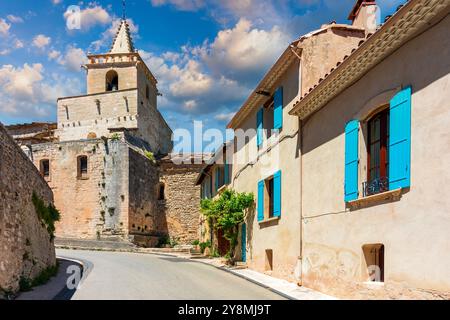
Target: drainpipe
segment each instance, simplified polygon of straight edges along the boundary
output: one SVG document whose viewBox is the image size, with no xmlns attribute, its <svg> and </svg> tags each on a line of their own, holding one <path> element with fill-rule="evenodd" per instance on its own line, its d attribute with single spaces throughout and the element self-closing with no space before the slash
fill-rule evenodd
<svg viewBox="0 0 450 320">
<path fill-rule="evenodd" d="M 299 255 L 300 267 L 300 274 L 298 284 L 299 286 L 303 286 L 303 238 L 304 240 L 303 231 L 303 196 L 302 198 L 303 192 L 303 125 L 302 120 L 298 119 L 299 124 L 300 144 L 300 251 Z"/>
</svg>

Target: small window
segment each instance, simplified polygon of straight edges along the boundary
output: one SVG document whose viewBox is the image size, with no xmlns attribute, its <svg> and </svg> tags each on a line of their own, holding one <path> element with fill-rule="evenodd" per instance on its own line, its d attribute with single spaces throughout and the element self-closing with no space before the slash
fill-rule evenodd
<svg viewBox="0 0 450 320">
<path fill-rule="evenodd" d="M 264 112 L 263 125 L 264 131 L 266 134 L 267 139 L 271 137 L 274 126 L 274 97 L 272 96 L 266 103 L 264 106 Z"/>
<path fill-rule="evenodd" d="M 273 269 L 273 250 L 271 249 L 266 249 L 265 252 L 265 271 L 272 271 Z"/>
<path fill-rule="evenodd" d="M 383 192 L 388 191 L 389 163 L 389 109 L 385 109 L 374 116 L 368 121 L 368 132 L 367 157 L 368 161 L 367 168 L 367 182 L 363 184 L 364 197 Z"/>
<path fill-rule="evenodd" d="M 119 86 L 118 75 L 116 71 L 112 70 L 110 70 L 106 75 L 106 91 L 115 91 L 119 90 Z"/>
<path fill-rule="evenodd" d="M 158 196 L 158 200 L 160 201 L 164 201 L 165 199 L 165 185 L 164 183 L 160 183 L 159 185 Z"/>
<path fill-rule="evenodd" d="M 48 178 L 50 175 L 50 163 L 48 159 L 44 159 L 40 161 L 40 171 L 41 175 L 45 178 Z"/>
<path fill-rule="evenodd" d="M 150 96 L 150 89 L 148 85 L 146 85 L 146 99 L 149 100 Z"/>
<path fill-rule="evenodd" d="M 78 159 L 78 175 L 77 173 L 78 178 L 82 179 L 87 178 L 88 174 L 88 160 L 87 156 L 79 156 Z"/>
<path fill-rule="evenodd" d="M 364 259 L 364 270 L 365 277 L 364 281 L 373 282 L 384 282 L 384 244 L 369 244 L 362 247 L 363 251 Z"/>
<path fill-rule="evenodd" d="M 274 208 L 274 181 L 273 177 L 266 180 L 265 181 L 265 194 L 264 201 L 265 199 L 264 210 L 264 215 L 265 219 L 268 219 L 273 218 Z"/>
</svg>

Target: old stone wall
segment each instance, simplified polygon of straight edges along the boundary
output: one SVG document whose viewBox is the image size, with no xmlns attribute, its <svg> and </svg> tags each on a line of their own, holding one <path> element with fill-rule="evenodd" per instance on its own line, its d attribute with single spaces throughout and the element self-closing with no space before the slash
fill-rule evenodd
<svg viewBox="0 0 450 320">
<path fill-rule="evenodd" d="M 130 147 L 129 152 L 129 226 L 130 236 L 133 242 L 142 245 L 152 247 L 156 246 L 158 243 L 159 236 L 166 234 L 167 230 L 163 214 L 158 211 L 157 202 L 159 179 L 159 170 L 155 162 L 150 161 L 146 156 Z"/>
<path fill-rule="evenodd" d="M 32 279 L 38 275 L 43 269 L 55 265 L 56 261 L 53 241 L 39 219 L 32 201 L 32 195 L 34 191 L 46 204 L 53 203 L 53 195 L 51 190 L 36 168 L 7 133 L 0 123 L 0 296 L 7 291 L 14 292 L 18 290 L 20 277 Z"/>
<path fill-rule="evenodd" d="M 176 165 L 169 161 L 164 161 L 161 165 L 161 181 L 165 187 L 165 199 L 159 202 L 160 211 L 163 212 L 167 225 L 167 231 L 169 236 L 181 244 L 191 244 L 193 241 L 201 238 L 200 231 L 200 187 L 195 185 L 196 179 L 203 165 L 192 164 L 180 165 Z"/>
<path fill-rule="evenodd" d="M 54 193 L 55 203 L 61 212 L 61 221 L 57 224 L 56 235 L 63 238 L 71 238 L 92 239 L 114 237 L 124 238 L 127 233 L 128 220 L 127 216 L 128 208 L 128 188 L 127 184 L 128 174 L 127 168 L 128 164 L 128 147 L 122 140 L 111 140 L 93 139 L 91 140 L 77 141 L 32 145 L 33 163 L 39 168 L 41 160 L 48 159 L 50 163 L 50 174 L 48 182 Z M 78 164 L 76 159 L 80 156 L 87 156 L 88 162 L 88 171 L 86 176 L 78 177 Z"/>
</svg>

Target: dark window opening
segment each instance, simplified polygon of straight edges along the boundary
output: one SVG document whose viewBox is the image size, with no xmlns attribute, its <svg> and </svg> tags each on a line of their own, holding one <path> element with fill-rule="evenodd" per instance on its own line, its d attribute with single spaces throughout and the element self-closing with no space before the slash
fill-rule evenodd
<svg viewBox="0 0 450 320">
<path fill-rule="evenodd" d="M 266 180 L 265 181 L 265 191 L 264 200 L 265 204 L 264 205 L 264 218 L 267 219 L 273 218 L 274 206 L 274 182 L 273 177 Z"/>
<path fill-rule="evenodd" d="M 106 91 L 115 91 L 119 90 L 118 77 L 117 71 L 111 70 L 106 74 Z"/>
<path fill-rule="evenodd" d="M 43 177 L 48 178 L 50 175 L 50 164 L 48 159 L 45 159 L 40 161 L 40 172 Z"/>
<path fill-rule="evenodd" d="M 369 244 L 363 246 L 363 253 L 364 255 L 367 280 L 371 282 L 384 282 L 384 257 L 385 253 L 383 244 Z"/>
<path fill-rule="evenodd" d="M 150 96 L 150 90 L 148 85 L 146 85 L 146 99 L 149 100 Z"/>
<path fill-rule="evenodd" d="M 265 270 L 268 271 L 272 271 L 273 269 L 273 250 L 271 249 L 266 249 L 265 252 Z"/>
<path fill-rule="evenodd" d="M 266 135 L 267 139 L 271 137 L 273 128 L 274 128 L 274 98 L 273 96 L 265 103 L 264 107 L 263 126 L 266 133 Z"/>
<path fill-rule="evenodd" d="M 88 161 L 87 156 L 79 156 L 78 159 L 78 178 L 86 178 L 88 174 Z"/>
<path fill-rule="evenodd" d="M 165 200 L 165 185 L 162 183 L 160 183 L 159 187 L 158 196 L 158 200 L 162 201 Z"/>
<path fill-rule="evenodd" d="M 368 147 L 367 182 L 363 184 L 364 196 L 367 196 L 387 191 L 388 189 L 389 165 L 389 109 L 385 109 L 371 118 L 371 119 L 368 123 Z"/>
</svg>

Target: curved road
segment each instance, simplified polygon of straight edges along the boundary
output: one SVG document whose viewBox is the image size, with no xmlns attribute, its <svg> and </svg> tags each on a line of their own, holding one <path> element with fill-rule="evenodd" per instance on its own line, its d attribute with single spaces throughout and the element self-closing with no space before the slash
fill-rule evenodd
<svg viewBox="0 0 450 320">
<path fill-rule="evenodd" d="M 121 300 L 131 299 L 142 300 L 163 300 L 167 299 L 180 300 L 220 299 L 227 300 L 262 300 L 285 299 L 279 295 L 241 278 L 207 265 L 185 259 L 173 257 L 131 253 L 67 250 L 57 250 L 57 256 L 76 259 L 88 262 L 89 268 L 87 275 L 80 288 L 75 293 L 72 299 L 85 300 L 100 300 L 104 299 Z"/>
</svg>

